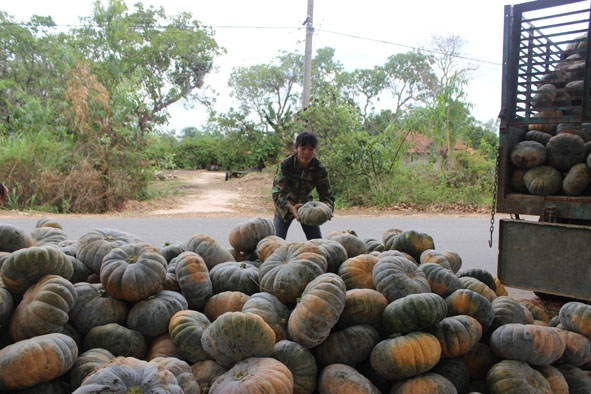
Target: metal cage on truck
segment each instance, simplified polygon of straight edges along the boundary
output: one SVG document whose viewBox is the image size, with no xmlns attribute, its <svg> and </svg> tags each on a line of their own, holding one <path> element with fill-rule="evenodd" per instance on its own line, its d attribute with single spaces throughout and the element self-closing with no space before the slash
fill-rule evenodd
<svg viewBox="0 0 591 394">
<path fill-rule="evenodd" d="M 569 196 L 559 193 L 555 195 L 535 195 L 517 191 L 512 188 L 511 178 L 514 168 L 510 159 L 511 150 L 529 130 L 550 130 L 561 125 L 576 128 L 591 127 L 591 39 L 590 28 L 591 12 L 590 1 L 545 0 L 505 6 L 504 20 L 502 88 L 499 135 L 499 153 L 496 204 L 496 212 L 521 216 L 534 216 L 535 220 L 505 219 L 499 221 L 499 246 L 498 277 L 505 285 L 551 294 L 587 300 L 591 300 L 591 228 L 587 224 L 591 223 L 591 193 L 575 196 Z M 544 88 L 551 85 L 552 95 L 544 94 Z"/>
</svg>

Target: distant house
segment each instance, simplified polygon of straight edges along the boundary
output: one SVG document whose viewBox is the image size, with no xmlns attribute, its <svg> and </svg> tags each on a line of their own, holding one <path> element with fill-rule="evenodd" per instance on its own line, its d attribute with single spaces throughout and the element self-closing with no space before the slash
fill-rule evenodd
<svg viewBox="0 0 591 394">
<path fill-rule="evenodd" d="M 408 147 L 406 151 L 408 155 L 407 162 L 422 162 L 426 163 L 433 159 L 434 139 L 420 134 L 409 134 L 405 137 Z M 474 150 L 464 143 L 458 139 L 453 148 L 455 152 L 465 151 L 470 152 Z M 445 158 L 448 150 L 444 147 L 438 147 L 436 152 L 441 158 Z"/>
</svg>

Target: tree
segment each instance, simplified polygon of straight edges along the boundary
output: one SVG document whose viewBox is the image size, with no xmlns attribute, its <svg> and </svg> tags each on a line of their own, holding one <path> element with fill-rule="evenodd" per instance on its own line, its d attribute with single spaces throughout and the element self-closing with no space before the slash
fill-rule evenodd
<svg viewBox="0 0 591 394">
<path fill-rule="evenodd" d="M 366 120 L 370 114 L 374 112 L 375 108 L 374 100 L 379 102 L 379 97 L 387 85 L 386 84 L 386 74 L 383 67 L 376 66 L 371 69 L 358 69 L 349 73 L 343 72 L 339 77 L 340 83 L 344 96 L 357 104 L 359 108 L 360 115 Z"/>
<path fill-rule="evenodd" d="M 297 106 L 300 95 L 303 75 L 303 56 L 293 53 L 283 53 L 268 64 L 262 64 L 245 67 L 235 67 L 231 73 L 228 84 L 232 89 L 232 96 L 241 102 L 241 111 L 247 114 L 253 114 L 258 118 L 260 125 L 270 128 L 285 138 L 285 117 L 290 115 L 292 106 Z"/>
<path fill-rule="evenodd" d="M 156 9 L 151 6 L 145 9 L 141 3 L 136 3 L 134 12 L 129 12 L 123 0 L 110 0 L 105 7 L 97 0 L 94 5 L 93 15 L 89 18 L 83 18 L 84 26 L 74 30 L 75 43 L 82 56 L 91 62 L 92 72 L 100 76 L 101 81 L 111 93 L 112 103 L 126 118 L 125 123 L 138 129 L 140 138 L 154 127 L 165 124 L 168 118 L 167 107 L 183 99 L 208 104 L 208 99 L 200 95 L 199 89 L 203 87 L 206 75 L 212 70 L 214 58 L 223 52 L 214 39 L 211 29 L 204 27 L 188 13 L 184 12 L 169 18 L 163 8 Z"/>
<path fill-rule="evenodd" d="M 403 110 L 408 110 L 417 105 L 423 105 L 429 101 L 433 96 L 437 83 L 437 78 L 433 71 L 432 66 L 433 59 L 429 56 L 418 52 L 410 52 L 391 55 L 384 66 L 387 79 L 386 80 L 387 88 L 391 93 L 394 99 L 394 113 L 397 119 L 399 119 Z"/>
<path fill-rule="evenodd" d="M 460 62 L 462 48 L 466 42 L 458 36 L 454 35 L 442 36 L 436 35 L 431 38 L 431 50 L 434 54 L 433 61 L 439 77 L 435 106 L 440 118 L 439 125 L 435 130 L 442 131 L 446 152 L 453 154 L 453 147 L 457 136 L 461 134 L 466 130 L 471 106 L 466 100 L 464 88 L 468 83 L 469 78 L 468 73 L 476 68 L 469 64 L 464 66 Z"/>
</svg>

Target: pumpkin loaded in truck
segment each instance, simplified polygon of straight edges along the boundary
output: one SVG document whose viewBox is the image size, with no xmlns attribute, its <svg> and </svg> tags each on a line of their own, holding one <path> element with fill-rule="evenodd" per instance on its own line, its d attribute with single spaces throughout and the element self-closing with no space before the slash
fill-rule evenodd
<svg viewBox="0 0 591 394">
<path fill-rule="evenodd" d="M 495 183 L 493 222 L 494 212 L 509 214 L 509 218 L 499 220 L 498 278 L 506 285 L 535 292 L 542 295 L 551 295 L 590 301 L 591 296 L 591 162 L 590 37 L 590 1 L 557 1 L 537 1 L 505 6 L 502 85 L 498 159 Z"/>
</svg>

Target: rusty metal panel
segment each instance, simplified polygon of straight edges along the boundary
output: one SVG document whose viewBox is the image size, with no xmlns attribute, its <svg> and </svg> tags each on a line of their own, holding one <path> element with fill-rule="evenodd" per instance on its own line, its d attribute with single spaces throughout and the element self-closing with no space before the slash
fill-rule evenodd
<svg viewBox="0 0 591 394">
<path fill-rule="evenodd" d="M 499 223 L 499 238 L 498 277 L 504 285 L 527 290 L 583 300 L 591 300 L 591 227 L 556 223 L 546 223 L 523 220 L 502 219 Z"/>
</svg>

